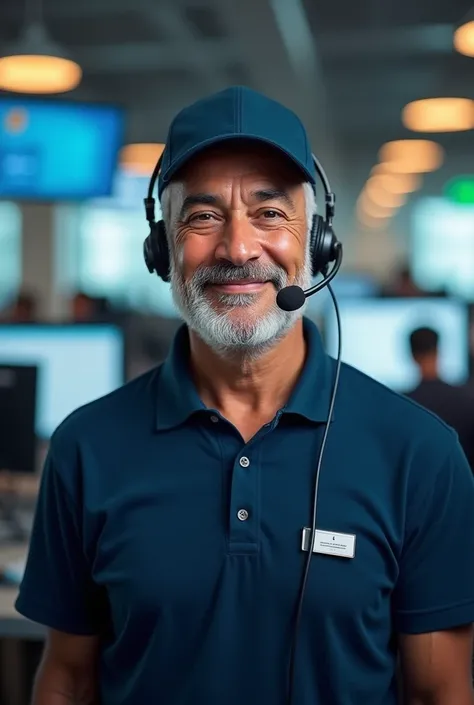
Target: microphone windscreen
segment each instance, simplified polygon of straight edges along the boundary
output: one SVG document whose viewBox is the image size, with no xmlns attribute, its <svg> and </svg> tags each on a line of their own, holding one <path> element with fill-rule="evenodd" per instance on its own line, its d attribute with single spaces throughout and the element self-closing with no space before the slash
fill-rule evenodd
<svg viewBox="0 0 474 705">
<path fill-rule="evenodd" d="M 279 308 L 287 312 L 296 311 L 304 305 L 306 298 L 303 289 L 295 284 L 284 288 L 279 291 L 277 295 L 276 301 Z"/>
</svg>

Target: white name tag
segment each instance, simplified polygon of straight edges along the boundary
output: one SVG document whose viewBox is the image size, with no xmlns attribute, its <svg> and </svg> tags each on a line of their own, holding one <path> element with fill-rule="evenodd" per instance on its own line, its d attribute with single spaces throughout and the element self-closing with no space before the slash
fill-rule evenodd
<svg viewBox="0 0 474 705">
<path fill-rule="evenodd" d="M 356 537 L 355 535 L 316 530 L 313 551 L 314 553 L 337 556 L 347 558 L 354 558 L 355 552 Z M 302 534 L 302 551 L 308 551 L 311 540 L 311 528 L 304 528 Z"/>
</svg>

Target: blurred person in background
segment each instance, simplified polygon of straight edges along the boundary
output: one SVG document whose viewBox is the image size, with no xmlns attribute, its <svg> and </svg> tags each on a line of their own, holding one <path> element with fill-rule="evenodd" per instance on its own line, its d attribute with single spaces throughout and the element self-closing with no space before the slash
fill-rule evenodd
<svg viewBox="0 0 474 705">
<path fill-rule="evenodd" d="M 383 293 L 384 296 L 397 298 L 404 297 L 419 297 L 427 295 L 416 284 L 413 279 L 409 265 L 405 264 L 398 268 L 395 272 L 389 284 L 384 288 Z"/>
<path fill-rule="evenodd" d="M 170 279 L 174 300 L 184 322 L 163 365 L 74 413 L 54 432 L 43 474 L 26 569 L 16 607 L 25 617 L 48 626 L 47 644 L 36 681 L 33 705 L 287 705 L 394 705 L 399 702 L 396 678 L 398 653 L 409 705 L 472 705 L 471 668 L 474 591 L 474 480 L 453 431 L 426 411 L 350 367 L 342 364 L 334 416 L 330 415 L 337 365 L 325 352 L 317 327 L 298 310 L 287 313 L 276 305 L 277 292 L 290 284 L 306 288 L 319 268 L 322 226 L 316 211 L 316 171 L 305 129 L 295 113 L 249 88 L 234 87 L 199 101 L 178 113 L 169 130 L 158 185 L 164 223 L 152 230 L 154 268 Z M 289 687 L 289 662 L 295 635 L 295 610 L 309 554 L 301 546 L 311 521 L 316 472 L 323 434 L 330 429 L 319 488 L 316 554 L 310 568 L 298 636 L 293 687 Z"/>
<path fill-rule="evenodd" d="M 74 296 L 71 302 L 71 314 L 73 323 L 115 323 L 120 324 L 124 317 L 124 313 L 118 309 L 112 307 L 109 301 L 106 297 L 94 297 L 89 295 L 84 292 L 77 292 Z"/>
<path fill-rule="evenodd" d="M 416 284 L 410 266 L 406 263 L 399 267 L 396 271 L 390 283 L 383 288 L 382 293 L 382 297 L 395 298 L 415 298 L 426 297 L 437 298 L 446 296 L 447 292 L 442 289 L 435 291 L 425 291 Z"/>
<path fill-rule="evenodd" d="M 38 322 L 38 301 L 36 296 L 32 292 L 24 291 L 19 293 L 10 306 L 6 310 L 4 314 L 3 320 L 10 323 L 33 323 Z"/>
<path fill-rule="evenodd" d="M 462 446 L 472 468 L 474 470 L 474 401 L 465 387 L 451 385 L 441 379 L 439 373 L 439 335 L 434 329 L 427 327 L 422 327 L 412 331 L 409 337 L 409 344 L 412 357 L 419 371 L 420 380 L 417 386 L 411 391 L 407 392 L 407 396 L 419 404 L 437 415 L 457 432 Z"/>
<path fill-rule="evenodd" d="M 71 311 L 72 321 L 75 323 L 87 323 L 94 322 L 97 317 L 97 304 L 94 298 L 83 292 L 77 292 L 73 297 L 71 303 Z"/>
</svg>

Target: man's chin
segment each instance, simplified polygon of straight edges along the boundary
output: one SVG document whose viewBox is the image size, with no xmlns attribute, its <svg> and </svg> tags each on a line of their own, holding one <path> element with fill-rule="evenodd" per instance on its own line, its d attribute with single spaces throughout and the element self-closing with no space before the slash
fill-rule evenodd
<svg viewBox="0 0 474 705">
<path fill-rule="evenodd" d="M 251 305 L 242 305 L 236 304 L 232 306 L 226 305 L 215 305 L 211 307 L 214 315 L 220 319 L 226 321 L 228 325 L 235 327 L 237 329 L 252 330 L 264 321 L 269 319 L 272 314 L 267 308 L 257 304 Z"/>
<path fill-rule="evenodd" d="M 235 310 L 245 310 L 247 311 L 258 308 L 262 309 L 262 297 L 261 293 L 257 294 L 238 294 L 240 295 L 218 294 L 213 292 L 206 296 L 207 304 L 215 311 L 220 314 Z"/>
</svg>

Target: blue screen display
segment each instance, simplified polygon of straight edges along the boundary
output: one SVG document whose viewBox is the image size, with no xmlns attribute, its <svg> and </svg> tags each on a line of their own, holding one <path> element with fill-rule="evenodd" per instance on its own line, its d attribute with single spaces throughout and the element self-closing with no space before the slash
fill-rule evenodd
<svg viewBox="0 0 474 705">
<path fill-rule="evenodd" d="M 49 201 L 54 200 L 80 200 L 110 195 L 117 164 L 118 152 L 123 143 L 124 127 L 124 113 L 120 108 L 110 106 L 74 103 L 36 99 L 2 98 L 0 100 L 0 197 L 5 198 Z"/>
</svg>

